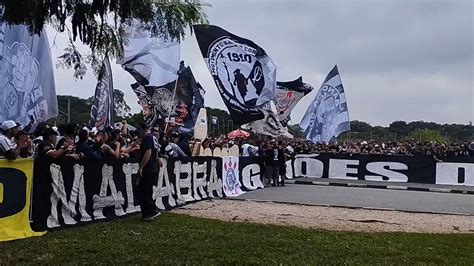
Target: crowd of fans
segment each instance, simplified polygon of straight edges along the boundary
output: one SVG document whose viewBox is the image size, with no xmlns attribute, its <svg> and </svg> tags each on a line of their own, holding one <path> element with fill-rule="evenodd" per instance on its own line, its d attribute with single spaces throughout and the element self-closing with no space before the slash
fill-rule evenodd
<svg viewBox="0 0 474 266">
<path fill-rule="evenodd" d="M 468 143 L 454 143 L 448 144 L 432 142 L 421 142 L 414 140 L 382 143 L 374 140 L 357 142 L 332 143 L 328 144 L 318 143 L 314 144 L 303 140 L 284 140 L 276 141 L 272 138 L 252 139 L 236 139 L 232 140 L 223 135 L 219 137 L 210 137 L 200 141 L 186 135 L 174 132 L 165 137 L 158 128 L 151 128 L 150 130 L 156 138 L 160 147 L 158 156 L 165 157 L 181 157 L 209 155 L 203 152 L 207 149 L 213 152 L 216 148 L 227 149 L 237 146 L 238 154 L 231 155 L 250 156 L 264 156 L 265 152 L 277 147 L 284 150 L 288 158 L 297 154 L 325 153 L 344 154 L 373 154 L 396 155 L 423 155 L 447 158 L 474 156 L 474 142 Z M 96 160 L 105 159 L 110 160 L 133 157 L 138 155 L 141 141 L 140 130 L 130 131 L 125 121 L 115 128 L 109 127 L 103 130 L 72 124 L 65 124 L 58 127 L 52 127 L 44 123 L 40 123 L 31 135 L 17 123 L 13 121 L 6 121 L 1 124 L 0 141 L 0 155 L 8 159 L 24 158 L 48 154 L 52 158 L 57 158 L 61 156 L 68 156 L 76 159 L 89 158 Z"/>
<path fill-rule="evenodd" d="M 38 124 L 32 132 L 30 124 L 23 129 L 19 124 L 9 120 L 2 123 L 0 129 L 0 156 L 10 160 L 31 157 L 35 157 L 35 165 L 53 161 L 63 157 L 68 157 L 74 160 L 89 160 L 110 162 L 133 158 L 138 159 L 140 180 L 139 185 L 141 198 L 140 204 L 144 221 L 152 221 L 159 213 L 152 200 L 153 186 L 157 181 L 158 171 L 163 161 L 158 158 L 177 158 L 197 156 L 256 156 L 264 158 L 265 176 L 263 185 L 284 186 L 286 162 L 298 154 L 326 153 L 345 154 L 419 155 L 432 156 L 436 159 L 448 157 L 474 157 L 474 142 L 445 144 L 432 142 L 418 142 L 414 140 L 384 143 L 374 141 L 349 142 L 326 144 L 315 144 L 302 140 L 276 140 L 268 137 L 243 139 L 245 138 L 230 139 L 223 135 L 219 137 L 209 137 L 203 140 L 197 140 L 187 135 L 176 132 L 169 133 L 165 136 L 159 128 L 151 128 L 142 124 L 139 129 L 131 131 L 125 120 L 115 127 L 107 127 L 102 130 L 74 124 L 65 124 L 57 127 L 42 123 Z"/>
</svg>

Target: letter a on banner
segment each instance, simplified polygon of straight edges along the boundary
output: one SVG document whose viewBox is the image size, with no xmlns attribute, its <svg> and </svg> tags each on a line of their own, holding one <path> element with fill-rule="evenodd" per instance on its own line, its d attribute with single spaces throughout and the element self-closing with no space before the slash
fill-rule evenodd
<svg viewBox="0 0 474 266">
<path fill-rule="evenodd" d="M 43 235 L 47 232 L 36 232 L 32 231 L 29 220 L 30 200 L 32 185 L 33 160 L 27 159 L 14 160 L 16 161 L 0 160 L 0 242 Z"/>
</svg>

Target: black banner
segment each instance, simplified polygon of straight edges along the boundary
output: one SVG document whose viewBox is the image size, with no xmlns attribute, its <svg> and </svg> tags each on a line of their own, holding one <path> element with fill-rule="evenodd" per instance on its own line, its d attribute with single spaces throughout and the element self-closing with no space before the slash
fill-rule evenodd
<svg viewBox="0 0 474 266">
<path fill-rule="evenodd" d="M 334 154 L 313 154 L 311 155 L 299 155 L 289 163 L 287 165 L 287 173 L 292 177 L 327 178 L 355 180 L 424 183 L 433 184 L 474 186 L 474 158 L 470 157 L 448 158 L 435 158 L 432 156 L 406 156 L 384 155 L 356 155 Z"/>
<path fill-rule="evenodd" d="M 35 162 L 33 197 L 33 230 L 42 231 L 53 228 L 78 225 L 98 221 L 117 218 L 140 212 L 137 192 L 139 179 L 138 172 L 139 163 L 135 162 L 118 162 L 112 165 L 97 161 L 78 162 L 71 159 L 62 159 L 53 163 Z M 213 198 L 224 197 L 223 186 L 222 158 L 210 157 L 191 157 L 178 160 L 164 160 L 159 172 L 157 185 L 153 187 L 153 199 L 157 207 L 162 210 L 168 210 L 192 202 Z M 263 166 L 262 161 L 250 158 L 240 157 L 239 161 L 239 179 L 242 190 L 247 191 L 263 188 L 262 182 Z"/>
</svg>

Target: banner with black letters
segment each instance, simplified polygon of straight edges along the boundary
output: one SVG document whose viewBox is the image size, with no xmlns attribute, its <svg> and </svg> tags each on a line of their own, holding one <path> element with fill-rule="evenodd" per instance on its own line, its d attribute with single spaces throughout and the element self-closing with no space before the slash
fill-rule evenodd
<svg viewBox="0 0 474 266">
<path fill-rule="evenodd" d="M 400 182 L 421 183 L 447 185 L 451 185 L 474 186 L 474 158 L 470 157 L 456 158 L 436 158 L 432 156 L 375 155 L 363 154 L 354 155 L 344 154 L 336 154 L 322 153 L 320 154 L 298 155 L 289 163 L 287 163 L 287 177 L 292 178 L 300 177 L 357 180 Z"/>
</svg>

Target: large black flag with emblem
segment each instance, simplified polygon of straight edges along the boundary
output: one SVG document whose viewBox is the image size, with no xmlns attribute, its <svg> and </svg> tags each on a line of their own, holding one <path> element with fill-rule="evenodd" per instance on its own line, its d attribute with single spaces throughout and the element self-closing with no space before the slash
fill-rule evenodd
<svg viewBox="0 0 474 266">
<path fill-rule="evenodd" d="M 235 123 L 240 125 L 265 118 L 264 110 L 262 112 L 261 106 L 270 101 L 274 100 L 274 94 L 276 87 L 276 67 L 271 59 L 262 48 L 250 40 L 242 38 L 213 25 L 194 25 L 194 31 L 201 51 L 206 63 L 224 102 L 229 110 L 231 116 Z"/>
<path fill-rule="evenodd" d="M 334 139 L 341 133 L 350 130 L 350 125 L 348 108 L 343 85 L 339 73 L 337 66 L 335 66 L 327 76 L 323 83 L 314 100 L 310 105 L 299 126 L 303 129 L 306 138 L 314 143 L 321 142 L 327 143 Z"/>
</svg>

